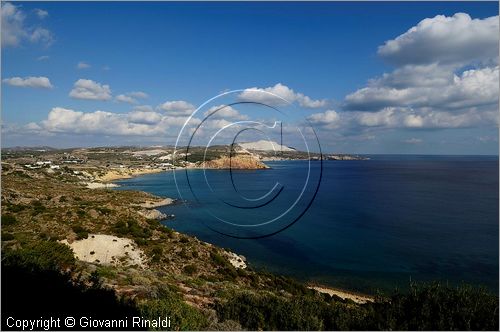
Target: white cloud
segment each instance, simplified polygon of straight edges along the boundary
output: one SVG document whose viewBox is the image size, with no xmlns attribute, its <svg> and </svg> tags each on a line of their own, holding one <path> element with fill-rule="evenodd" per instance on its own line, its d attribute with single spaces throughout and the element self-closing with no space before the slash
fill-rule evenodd
<svg viewBox="0 0 500 332">
<path fill-rule="evenodd" d="M 314 100 L 309 97 L 304 95 L 300 93 L 299 93 L 295 95 L 300 106 L 307 108 L 317 109 L 318 108 L 323 108 L 329 105 L 326 99 L 320 100 Z"/>
<path fill-rule="evenodd" d="M 48 60 L 51 58 L 47 55 L 44 55 L 39 57 L 38 56 L 37 61 L 43 61 Z"/>
<path fill-rule="evenodd" d="M 138 111 L 142 111 L 147 112 L 145 111 L 151 112 L 155 111 L 154 110 L 152 106 L 148 105 L 137 105 L 139 106 L 135 106 L 133 109 Z"/>
<path fill-rule="evenodd" d="M 2 46 L 16 46 L 20 43 L 22 39 L 26 38 L 28 34 L 25 30 L 24 24 L 25 14 L 21 11 L 15 6 L 8 2 L 6 3 L 2 3 L 1 9 L 2 27 Z"/>
<path fill-rule="evenodd" d="M 371 127 L 398 128 L 458 128 L 480 126 L 496 126 L 498 122 L 499 75 L 498 58 L 498 17 L 483 19 L 471 19 L 469 15 L 460 13 L 451 17 L 439 16 L 424 20 L 404 34 L 379 47 L 379 55 L 398 66 L 391 72 L 369 81 L 366 87 L 360 89 L 346 96 L 343 105 L 344 112 L 341 116 L 343 126 L 353 128 L 360 125 L 360 130 Z"/>
<path fill-rule="evenodd" d="M 8 2 L 4 2 L 1 7 L 1 14 L 2 46 L 19 46 L 24 41 L 35 43 L 39 43 L 46 46 L 50 46 L 54 40 L 53 35 L 50 31 L 39 26 L 27 26 L 25 23 L 26 14 L 18 7 Z"/>
<path fill-rule="evenodd" d="M 162 115 L 156 112 L 146 111 L 133 111 L 128 114 L 128 121 L 132 123 L 147 124 L 155 124 L 159 123 L 162 119 Z"/>
<path fill-rule="evenodd" d="M 133 91 L 135 92 L 130 92 L 125 94 L 121 94 L 116 97 L 115 99 L 120 102 L 125 102 L 131 104 L 135 104 L 139 103 L 137 99 L 144 99 L 149 97 L 146 93 L 139 91 Z"/>
<path fill-rule="evenodd" d="M 139 91 L 132 91 L 134 92 L 129 92 L 128 95 L 132 97 L 141 99 L 145 99 L 149 97 L 145 92 Z"/>
<path fill-rule="evenodd" d="M 47 29 L 39 27 L 38 27 L 34 29 L 29 37 L 29 40 L 34 43 L 40 43 L 44 44 L 48 46 L 48 45 L 52 44 L 53 40 L 52 33 Z"/>
<path fill-rule="evenodd" d="M 49 13 L 45 10 L 40 9 L 36 8 L 38 9 L 34 9 L 35 13 L 38 17 L 38 18 L 42 19 L 46 19 L 44 18 L 48 17 Z"/>
<path fill-rule="evenodd" d="M 111 90 L 109 85 L 102 85 L 99 83 L 86 79 L 80 79 L 74 83 L 74 88 L 70 91 L 69 96 L 73 98 L 79 99 L 96 100 L 109 100 L 112 98 L 111 94 Z"/>
<path fill-rule="evenodd" d="M 339 115 L 336 111 L 332 110 L 328 110 L 322 113 L 317 113 L 313 114 L 306 119 L 312 124 L 315 125 L 326 125 L 330 127 L 333 127 L 337 125 L 340 119 Z"/>
<path fill-rule="evenodd" d="M 142 124 L 132 124 L 128 122 L 126 115 L 100 111 L 89 113 L 80 112 L 64 108 L 56 107 L 49 112 L 47 120 L 42 121 L 42 126 L 48 131 L 57 133 L 88 134 L 128 135 L 138 135 L 147 134 L 149 130 L 149 126 Z"/>
<path fill-rule="evenodd" d="M 180 100 L 178 101 L 168 101 L 158 106 L 157 109 L 160 110 L 167 112 L 168 115 L 173 116 L 187 116 L 191 115 L 194 111 L 195 109 L 194 105 L 191 104 L 185 101 Z"/>
<path fill-rule="evenodd" d="M 131 104 L 136 104 L 137 102 L 138 101 L 130 96 L 124 95 L 125 94 L 121 94 L 117 96 L 116 97 L 115 99 L 120 102 L 125 102 Z"/>
<path fill-rule="evenodd" d="M 440 15 L 423 20 L 403 34 L 379 47 L 378 54 L 388 61 L 397 65 L 439 63 L 443 64 L 452 63 L 466 63 L 474 61 L 487 61 L 498 58 L 499 39 L 498 41 L 499 21 L 498 16 L 481 19 L 472 19 L 468 14 L 458 13 L 451 17 Z"/>
<path fill-rule="evenodd" d="M 85 62 L 81 61 L 79 63 L 78 61 L 77 67 L 76 65 L 77 69 L 86 69 L 91 67 L 91 65 Z"/>
<path fill-rule="evenodd" d="M 241 114 L 235 109 L 230 106 L 224 105 L 220 105 L 218 106 L 214 106 L 204 113 L 204 116 L 207 117 L 210 115 L 210 119 L 221 119 L 242 120 L 247 120 L 248 116 Z"/>
<path fill-rule="evenodd" d="M 171 117 L 162 113 L 147 111 L 134 111 L 124 114 L 114 113 L 102 111 L 88 112 L 82 112 L 59 107 L 55 107 L 50 111 L 46 120 L 42 121 L 38 124 L 31 124 L 32 127 L 51 134 L 84 134 L 118 136 L 163 136 L 175 133 L 175 135 L 188 118 L 185 117 Z M 201 122 L 197 119 L 192 119 L 190 125 L 196 125 Z"/>
<path fill-rule="evenodd" d="M 341 112 L 329 111 L 313 114 L 307 118 L 312 125 L 320 128 L 330 130 L 335 129 L 340 133 L 362 132 L 363 130 L 377 128 L 381 129 L 394 128 L 412 128 L 416 129 L 441 128 L 463 128 L 479 126 L 498 126 L 498 111 L 494 108 L 479 111 L 473 108 L 459 113 L 447 111 L 436 111 L 429 109 L 422 109 L 416 110 L 408 108 L 391 107 L 387 107 L 377 112 L 357 111 L 345 111 Z"/>
<path fill-rule="evenodd" d="M 493 68 L 489 67 L 468 70 L 457 76 L 449 71 L 447 75 L 438 74 L 438 79 L 433 73 L 426 77 L 422 74 L 420 82 L 413 86 L 412 77 L 403 84 L 398 82 L 398 88 L 394 87 L 393 82 L 398 80 L 399 72 L 384 75 L 383 79 L 371 81 L 371 85 L 346 96 L 345 101 L 345 108 L 351 110 L 371 110 L 375 111 L 385 107 L 393 106 L 426 107 L 453 109 L 462 109 L 468 107 L 496 104 L 498 102 L 499 66 Z"/>
<path fill-rule="evenodd" d="M 13 78 L 8 78 L 1 80 L 5 83 L 12 86 L 20 87 L 43 88 L 50 89 L 53 87 L 50 81 L 47 77 L 27 77 L 23 78 L 19 77 L 11 77 Z"/>
<path fill-rule="evenodd" d="M 273 106 L 284 106 L 290 103 L 296 102 L 301 106 L 307 108 L 319 108 L 326 107 L 328 103 L 326 100 L 314 100 L 307 96 L 301 93 L 297 93 L 285 85 L 279 83 L 274 86 L 266 88 L 257 88 L 257 87 L 246 89 L 239 95 L 239 99 L 244 101 L 257 102 Z"/>
</svg>

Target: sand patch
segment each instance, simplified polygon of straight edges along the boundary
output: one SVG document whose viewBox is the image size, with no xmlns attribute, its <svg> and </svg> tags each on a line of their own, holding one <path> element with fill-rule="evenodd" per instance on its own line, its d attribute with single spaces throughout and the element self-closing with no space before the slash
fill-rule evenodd
<svg viewBox="0 0 500 332">
<path fill-rule="evenodd" d="M 122 169 L 115 169 L 106 171 L 105 175 L 100 176 L 96 176 L 96 180 L 104 182 L 109 182 L 122 179 L 126 179 L 141 175 L 148 174 L 158 173 L 164 171 L 156 168 L 142 168 L 132 169 L 124 168 Z"/>
<path fill-rule="evenodd" d="M 351 293 L 346 291 L 329 288 L 316 286 L 308 286 L 308 288 L 313 289 L 321 293 L 329 294 L 330 296 L 335 295 L 343 299 L 349 299 L 355 302 L 356 303 L 363 304 L 369 302 L 374 302 L 374 298 L 369 296 L 362 295 Z"/>
<path fill-rule="evenodd" d="M 141 267 L 145 267 L 145 255 L 137 246 L 133 240 L 125 238 L 120 238 L 115 236 L 100 234 L 89 234 L 87 239 L 78 240 L 70 243 L 66 240 L 62 240 L 61 242 L 71 247 L 77 259 L 88 262 L 93 263 L 117 265 L 137 265 Z"/>
<path fill-rule="evenodd" d="M 93 182 L 89 182 L 91 183 L 86 183 L 86 187 L 90 189 L 107 189 L 112 188 L 119 187 L 119 185 L 112 183 L 105 183 Z"/>
</svg>

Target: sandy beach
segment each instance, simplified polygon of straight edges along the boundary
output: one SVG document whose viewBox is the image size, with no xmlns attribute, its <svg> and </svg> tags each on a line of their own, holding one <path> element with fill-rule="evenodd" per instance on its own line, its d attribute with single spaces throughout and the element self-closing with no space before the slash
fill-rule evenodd
<svg viewBox="0 0 500 332">
<path fill-rule="evenodd" d="M 321 293 L 323 293 L 328 294 L 332 296 L 335 295 L 343 299 L 349 299 L 355 302 L 356 303 L 363 304 L 369 302 L 374 302 L 374 297 L 354 293 L 343 290 L 331 288 L 323 286 L 308 286 L 309 289 L 313 289 Z"/>
<path fill-rule="evenodd" d="M 163 172 L 164 170 L 156 168 L 139 168 L 135 169 L 115 169 L 106 171 L 105 175 L 99 176 L 95 176 L 97 181 L 107 182 L 111 182 L 117 180 L 130 178 L 141 175 L 157 173 Z"/>
</svg>

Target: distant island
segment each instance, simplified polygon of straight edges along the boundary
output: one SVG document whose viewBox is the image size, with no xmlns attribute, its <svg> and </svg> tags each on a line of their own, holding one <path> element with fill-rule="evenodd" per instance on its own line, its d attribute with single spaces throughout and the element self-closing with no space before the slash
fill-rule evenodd
<svg viewBox="0 0 500 332">
<path fill-rule="evenodd" d="M 171 146 L 155 146 L 147 148 L 133 146 L 59 149 L 48 147 L 23 147 L 3 148 L 2 153 L 5 159 L 14 160 L 25 168 L 30 169 L 46 168 L 56 170 L 62 167 L 71 165 L 74 169 L 93 174 L 94 180 L 106 182 L 138 175 L 158 172 L 166 170 L 184 168 L 208 168 L 227 169 L 231 167 L 235 169 L 264 169 L 269 167 L 263 163 L 267 161 L 288 160 L 367 160 L 368 158 L 361 156 L 346 154 L 326 154 L 322 155 L 318 153 L 299 151 L 272 141 L 258 141 L 227 145 L 220 145 L 208 147 L 187 147 L 175 149 Z"/>
</svg>

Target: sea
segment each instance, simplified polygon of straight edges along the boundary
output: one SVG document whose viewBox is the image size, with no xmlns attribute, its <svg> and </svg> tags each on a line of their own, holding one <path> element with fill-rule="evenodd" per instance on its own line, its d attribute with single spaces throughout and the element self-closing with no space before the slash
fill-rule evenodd
<svg viewBox="0 0 500 332">
<path fill-rule="evenodd" d="M 301 281 L 366 293 L 388 293 L 406 289 L 412 281 L 422 282 L 439 281 L 453 286 L 465 283 L 483 287 L 498 293 L 499 278 L 499 156 L 373 155 L 368 155 L 369 160 L 335 161 L 275 161 L 266 163 L 272 168 L 264 170 L 178 170 L 146 175 L 119 181 L 119 190 L 139 190 L 166 197 L 179 199 L 176 204 L 159 208 L 163 212 L 174 217 L 163 222 L 166 226 L 245 256 L 251 268 L 289 276 Z"/>
</svg>

